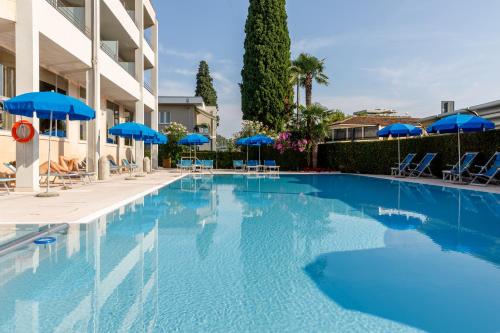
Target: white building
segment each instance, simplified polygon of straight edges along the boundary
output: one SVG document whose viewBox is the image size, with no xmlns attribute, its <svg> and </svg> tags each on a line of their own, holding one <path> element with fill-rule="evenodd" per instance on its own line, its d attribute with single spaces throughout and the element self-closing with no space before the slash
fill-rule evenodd
<svg viewBox="0 0 500 333">
<path fill-rule="evenodd" d="M 85 100 L 96 112 L 96 120 L 87 123 L 71 122 L 58 122 L 57 127 L 62 134 L 52 146 L 54 159 L 59 155 L 82 159 L 88 156 L 90 170 L 97 170 L 99 156 L 109 156 L 118 161 L 124 158 L 131 158 L 134 150 L 130 141 L 109 136 L 107 130 L 115 124 L 131 120 L 144 123 L 156 130 L 158 123 L 158 24 L 155 11 L 150 0 L 0 0 L 0 98 L 6 98 L 32 91 L 57 91 Z M 10 135 L 10 128 L 16 119 L 0 110 L 0 162 L 16 161 L 17 167 L 16 190 L 35 191 L 39 188 L 39 165 L 46 161 L 47 137 L 43 135 L 49 125 L 47 121 L 34 119 L 33 124 L 37 132 L 30 144 L 15 144 Z M 140 162 L 144 154 L 143 145 L 139 144 L 136 160 Z M 153 163 L 157 165 L 156 146 L 153 150 Z"/>
</svg>

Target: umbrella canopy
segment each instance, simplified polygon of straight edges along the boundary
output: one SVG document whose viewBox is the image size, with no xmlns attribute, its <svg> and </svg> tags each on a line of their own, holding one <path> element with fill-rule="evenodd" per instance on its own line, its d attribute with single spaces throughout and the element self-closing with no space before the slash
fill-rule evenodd
<svg viewBox="0 0 500 333">
<path fill-rule="evenodd" d="M 197 145 L 202 145 L 208 143 L 209 143 L 209 139 L 201 134 L 194 133 L 186 136 L 181 139 L 178 143 L 181 145 L 186 145 L 190 146 Z"/>
<path fill-rule="evenodd" d="M 145 139 L 145 143 L 148 144 L 156 144 L 154 145 L 164 144 L 168 143 L 168 138 L 164 135 L 156 131 L 154 137 L 149 139 Z"/>
<path fill-rule="evenodd" d="M 474 132 L 486 130 L 494 129 L 495 127 L 494 123 L 486 119 L 477 116 L 466 114 L 456 114 L 439 120 L 434 123 L 428 127 L 427 132 L 432 133 L 455 133 L 460 130 L 463 132 Z"/>
<path fill-rule="evenodd" d="M 33 92 L 20 95 L 3 102 L 5 110 L 12 114 L 27 117 L 33 117 L 35 113 L 38 118 L 43 119 L 66 120 L 67 116 L 71 120 L 79 120 L 83 121 L 90 120 L 95 118 L 95 111 L 91 108 L 81 101 L 73 97 L 54 92 Z"/>
<path fill-rule="evenodd" d="M 387 137 L 391 136 L 394 137 L 417 136 L 422 134 L 422 130 L 421 129 L 409 124 L 405 124 L 397 123 L 385 127 L 377 132 L 377 133 L 379 137 Z"/>
<path fill-rule="evenodd" d="M 267 136 L 262 134 L 259 134 L 248 138 L 248 144 L 253 145 L 264 145 L 273 144 L 274 142 L 275 141 L 271 138 Z"/>
<path fill-rule="evenodd" d="M 131 138 L 138 141 L 142 141 L 155 138 L 156 132 L 150 128 L 142 124 L 134 122 L 125 122 L 127 123 L 122 123 L 114 126 L 108 130 L 109 134 L 114 135 L 121 137 L 127 138 Z"/>
<path fill-rule="evenodd" d="M 417 136 L 422 134 L 422 130 L 412 125 L 408 124 L 396 123 L 385 127 L 377 132 L 378 137 L 389 137 L 389 136 L 398 138 L 398 162 L 399 176 L 401 176 L 401 157 L 399 137 L 403 137 L 412 136 Z"/>
<path fill-rule="evenodd" d="M 460 183 L 462 180 L 461 154 L 460 137 L 460 132 L 475 132 L 488 130 L 496 128 L 495 127 L 494 123 L 486 119 L 476 116 L 468 114 L 458 114 L 449 116 L 437 121 L 428 127 L 427 132 L 430 133 L 457 133 L 458 139 L 458 179 Z"/>
</svg>

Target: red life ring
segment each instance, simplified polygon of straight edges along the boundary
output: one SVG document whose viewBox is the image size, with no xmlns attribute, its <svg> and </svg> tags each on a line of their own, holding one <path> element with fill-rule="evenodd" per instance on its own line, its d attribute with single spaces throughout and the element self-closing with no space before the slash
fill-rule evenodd
<svg viewBox="0 0 500 333">
<path fill-rule="evenodd" d="M 11 132 L 12 136 L 16 142 L 25 143 L 30 142 L 33 138 L 35 134 L 35 130 L 33 126 L 29 121 L 25 120 L 21 120 L 13 124 L 12 130 Z"/>
</svg>

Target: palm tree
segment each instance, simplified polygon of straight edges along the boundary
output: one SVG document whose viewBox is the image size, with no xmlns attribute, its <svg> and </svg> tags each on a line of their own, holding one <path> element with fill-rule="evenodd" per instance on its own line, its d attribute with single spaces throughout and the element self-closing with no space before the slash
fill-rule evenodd
<svg viewBox="0 0 500 333">
<path fill-rule="evenodd" d="M 324 85 L 329 85 L 329 78 L 324 73 L 324 63 L 325 59 L 321 60 L 311 55 L 305 53 L 301 53 L 296 60 L 292 61 L 293 67 L 299 68 L 301 73 L 300 78 L 301 86 L 305 87 L 306 99 L 306 107 L 312 106 L 312 86 L 314 81 L 319 84 Z"/>
<path fill-rule="evenodd" d="M 300 96 L 300 88 L 301 82 L 303 78 L 304 73 L 303 73 L 301 68 L 297 66 L 293 65 L 290 68 L 290 84 L 292 85 L 296 85 L 296 124 L 298 128 L 300 120 L 299 118 Z"/>
<path fill-rule="evenodd" d="M 305 109 L 303 112 L 303 125 L 304 137 L 310 142 L 310 150 L 308 156 L 308 160 L 309 164 L 316 168 L 317 164 L 318 144 L 324 141 L 326 137 L 328 137 L 330 130 L 330 124 L 336 121 L 344 119 L 344 114 L 339 110 L 329 110 L 325 107 L 319 104 L 313 104 Z"/>
</svg>

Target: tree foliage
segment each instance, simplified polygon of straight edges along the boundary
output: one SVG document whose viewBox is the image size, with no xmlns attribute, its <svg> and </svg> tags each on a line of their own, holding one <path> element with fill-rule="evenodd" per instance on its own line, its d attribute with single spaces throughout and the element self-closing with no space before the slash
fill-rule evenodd
<svg viewBox="0 0 500 333">
<path fill-rule="evenodd" d="M 309 107 L 312 105 L 312 88 L 314 80 L 317 84 L 325 85 L 329 85 L 329 79 L 324 72 L 325 67 L 324 64 L 324 60 L 325 59 L 321 60 L 314 56 L 305 53 L 301 53 L 296 60 L 293 61 L 292 72 L 292 79 L 298 80 L 305 89 L 306 97 L 306 106 Z"/>
<path fill-rule="evenodd" d="M 248 15 L 245 28 L 246 37 L 244 45 L 245 50 L 243 62 L 241 91 L 242 101 L 243 119 L 260 121 L 265 125 L 276 130 L 281 129 L 289 119 L 293 96 L 293 89 L 289 81 L 290 61 L 290 40 L 287 22 L 286 6 L 286 0 L 250 0 Z"/>
<path fill-rule="evenodd" d="M 213 79 L 210 74 L 209 66 L 207 62 L 203 60 L 200 62 L 198 71 L 196 79 L 196 87 L 195 96 L 199 96 L 203 98 L 205 105 L 210 106 L 218 106 L 217 101 L 217 94 L 215 89 L 213 85 Z"/>
</svg>

